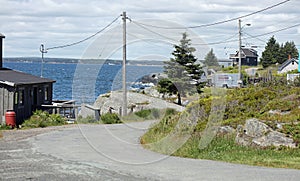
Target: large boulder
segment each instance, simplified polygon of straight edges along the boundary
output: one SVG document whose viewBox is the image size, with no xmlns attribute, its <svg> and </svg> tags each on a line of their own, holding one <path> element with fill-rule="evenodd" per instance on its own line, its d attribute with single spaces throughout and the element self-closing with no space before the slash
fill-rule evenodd
<svg viewBox="0 0 300 181">
<path fill-rule="evenodd" d="M 292 148 L 296 148 L 296 143 L 290 138 L 286 135 L 282 133 L 275 131 L 272 129 L 267 125 L 257 119 L 253 118 L 255 119 L 251 119 L 247 120 L 244 126 L 238 126 L 237 130 L 236 143 L 246 146 L 251 146 L 266 147 L 273 146 L 277 147 L 284 146 Z"/>
</svg>

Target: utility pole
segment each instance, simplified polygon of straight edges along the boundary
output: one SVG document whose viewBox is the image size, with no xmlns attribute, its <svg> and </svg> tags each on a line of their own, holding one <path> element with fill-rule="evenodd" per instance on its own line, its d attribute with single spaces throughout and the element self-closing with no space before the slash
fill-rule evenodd
<svg viewBox="0 0 300 181">
<path fill-rule="evenodd" d="M 241 39 L 242 34 L 241 30 L 242 32 L 241 28 L 242 30 L 241 25 L 241 19 L 238 20 L 239 34 L 239 51 L 238 58 L 239 56 L 238 69 L 238 83 L 241 87 L 242 83 L 241 76 L 241 58 L 242 46 L 241 48 L 242 44 Z"/>
<path fill-rule="evenodd" d="M 42 57 L 41 68 L 41 77 L 43 77 L 43 69 L 44 57 L 44 53 L 47 53 L 47 51 L 42 43 L 40 47 L 40 52 L 42 53 Z"/>
<path fill-rule="evenodd" d="M 123 67 L 122 72 L 123 88 L 123 101 L 122 112 L 122 116 L 126 116 L 127 114 L 127 93 L 126 76 L 126 18 L 127 20 L 126 12 L 123 12 L 122 16 L 123 16 L 123 47 Z"/>
</svg>

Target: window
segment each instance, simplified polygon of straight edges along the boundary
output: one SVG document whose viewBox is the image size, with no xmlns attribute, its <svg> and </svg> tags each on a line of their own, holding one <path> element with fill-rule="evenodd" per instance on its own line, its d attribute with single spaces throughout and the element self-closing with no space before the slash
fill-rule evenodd
<svg viewBox="0 0 300 181">
<path fill-rule="evenodd" d="M 18 96 L 18 92 L 15 92 L 15 101 L 14 102 L 16 106 L 18 103 L 18 99 L 19 101 Z"/>
<path fill-rule="evenodd" d="M 20 89 L 18 92 L 18 99 L 19 105 L 24 105 L 24 89 Z"/>
<path fill-rule="evenodd" d="M 44 101 L 49 101 L 50 97 L 50 89 L 48 85 L 47 85 L 45 86 L 44 87 Z"/>
</svg>

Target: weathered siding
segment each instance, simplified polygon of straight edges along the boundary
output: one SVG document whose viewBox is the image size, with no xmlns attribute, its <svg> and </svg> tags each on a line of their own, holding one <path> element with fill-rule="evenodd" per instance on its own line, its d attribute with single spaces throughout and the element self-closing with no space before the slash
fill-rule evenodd
<svg viewBox="0 0 300 181">
<path fill-rule="evenodd" d="M 0 121 L 2 124 L 5 120 L 5 114 L 7 110 L 13 110 L 14 108 L 14 89 L 10 87 L 1 86 L 0 89 L 0 101 L 2 104 L 0 108 Z"/>
<path fill-rule="evenodd" d="M 286 73 L 293 70 L 297 70 L 298 68 L 298 64 L 296 62 L 292 62 L 289 64 L 280 71 L 279 73 Z"/>
<path fill-rule="evenodd" d="M 5 114 L 7 110 L 14 110 L 16 114 L 16 121 L 17 125 L 22 124 L 24 120 L 30 117 L 34 111 L 38 109 L 42 109 L 41 105 L 46 104 L 51 104 L 52 102 L 53 87 L 52 83 L 47 84 L 46 82 L 46 84 L 42 84 L 28 85 L 17 86 L 16 88 L 8 86 L 2 85 L 0 85 L 0 123 L 4 123 L 5 119 Z M 47 90 L 47 97 L 45 92 L 46 88 L 44 87 L 48 87 Z M 21 97 L 21 93 L 22 95 L 23 93 L 22 98 Z M 19 101 L 22 99 L 22 102 Z"/>
</svg>

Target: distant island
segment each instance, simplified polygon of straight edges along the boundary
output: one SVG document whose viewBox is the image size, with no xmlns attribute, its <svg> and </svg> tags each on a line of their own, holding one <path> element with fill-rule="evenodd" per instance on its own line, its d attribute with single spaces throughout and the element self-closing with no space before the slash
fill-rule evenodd
<svg viewBox="0 0 300 181">
<path fill-rule="evenodd" d="M 87 64 L 99 64 L 118 65 L 122 65 L 122 60 L 104 59 L 83 59 L 65 58 L 44 58 L 44 63 L 71 63 L 76 64 L 80 63 Z M 40 57 L 7 57 L 9 58 L 4 58 L 4 62 L 14 62 L 33 63 L 41 63 L 41 61 L 42 61 Z M 163 61 L 153 60 L 127 60 L 127 64 L 134 65 L 142 66 L 144 65 L 151 66 L 149 65 L 158 66 L 163 66 Z"/>
</svg>

